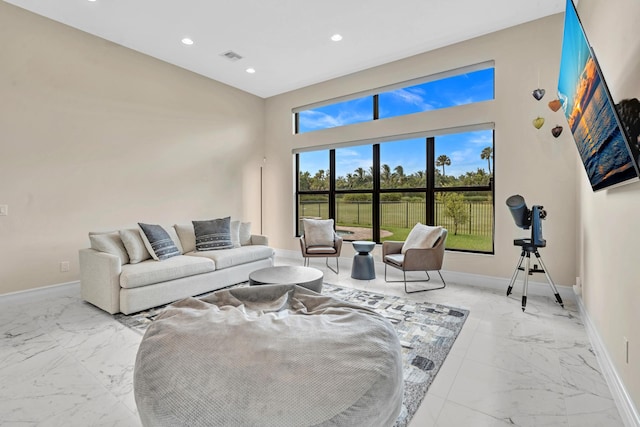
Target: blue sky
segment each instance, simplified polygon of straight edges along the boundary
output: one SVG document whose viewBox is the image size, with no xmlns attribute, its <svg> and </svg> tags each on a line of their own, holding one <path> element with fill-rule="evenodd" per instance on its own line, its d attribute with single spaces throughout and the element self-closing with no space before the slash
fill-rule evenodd
<svg viewBox="0 0 640 427">
<path fill-rule="evenodd" d="M 379 93 L 379 119 L 456 106 L 493 99 L 494 95 L 494 68 L 488 68 L 443 79 L 385 92 Z M 362 98 L 337 103 L 326 106 L 299 112 L 299 132 L 301 133 L 373 120 L 373 96 L 367 96 Z"/>
<path fill-rule="evenodd" d="M 451 160 L 451 166 L 445 166 L 445 174 L 457 176 L 469 171 L 475 171 L 479 168 L 487 169 L 487 161 L 480 158 L 481 151 L 488 146 L 493 146 L 493 130 L 481 130 L 470 132 L 437 136 L 436 140 L 435 157 L 445 153 Z M 424 138 L 381 143 L 381 164 L 388 164 L 392 170 L 398 165 L 402 165 L 406 175 L 425 169 L 426 154 Z M 372 145 L 367 145 L 336 149 L 336 167 L 338 176 L 344 176 L 348 173 L 353 173 L 359 166 L 367 171 L 372 164 Z M 320 169 L 327 170 L 329 166 L 329 150 L 316 151 L 300 153 L 300 171 L 310 171 L 312 176 Z"/>
</svg>

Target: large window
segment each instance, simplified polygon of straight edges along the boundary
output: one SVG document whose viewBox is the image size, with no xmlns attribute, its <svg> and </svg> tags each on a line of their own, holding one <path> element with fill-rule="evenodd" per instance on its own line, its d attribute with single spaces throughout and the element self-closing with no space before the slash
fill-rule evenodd
<svg viewBox="0 0 640 427">
<path fill-rule="evenodd" d="M 456 106 L 494 99 L 494 68 L 492 64 L 481 64 L 461 70 L 457 70 L 442 76 L 433 76 L 383 88 L 375 91 L 369 91 L 366 95 L 357 94 L 334 101 L 326 101 L 314 106 L 294 109 L 295 133 L 302 133 L 352 124 Z"/>
<path fill-rule="evenodd" d="M 327 150 L 296 153 L 298 180 L 297 184 L 298 218 L 335 218 L 337 232 L 346 240 L 369 240 L 380 242 L 387 240 L 405 240 L 410 230 L 417 222 L 443 226 L 449 230 L 447 249 L 493 253 L 494 208 L 493 199 L 493 153 L 494 141 L 492 129 L 430 137 L 416 138 Z M 298 220 L 298 236 L 302 229 Z"/>
</svg>

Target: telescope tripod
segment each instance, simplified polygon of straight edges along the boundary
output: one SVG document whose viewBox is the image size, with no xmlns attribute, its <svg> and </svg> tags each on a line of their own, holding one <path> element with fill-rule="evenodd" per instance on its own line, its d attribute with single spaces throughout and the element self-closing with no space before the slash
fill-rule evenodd
<svg viewBox="0 0 640 427">
<path fill-rule="evenodd" d="M 532 243 L 531 239 L 514 239 L 514 245 L 522 247 L 521 255 L 515 269 L 506 293 L 508 297 L 511 293 L 519 271 L 524 271 L 524 277 L 522 301 L 522 311 L 524 312 L 526 308 L 528 283 L 528 276 L 534 273 L 544 273 L 549 284 L 555 296 L 557 302 L 564 308 L 563 302 L 554 283 L 551 278 L 538 251 L 538 246 L 533 244 Z M 538 265 L 534 263 L 534 267 L 530 269 L 531 253 L 535 255 L 538 262 L 541 268 L 538 268 Z M 526 259 L 525 267 L 522 267 L 523 261 Z"/>
</svg>

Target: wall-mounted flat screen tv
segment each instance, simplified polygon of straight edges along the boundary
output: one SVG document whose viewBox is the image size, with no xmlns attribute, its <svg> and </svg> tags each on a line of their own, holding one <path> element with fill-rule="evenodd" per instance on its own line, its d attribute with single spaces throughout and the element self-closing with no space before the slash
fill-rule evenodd
<svg viewBox="0 0 640 427">
<path fill-rule="evenodd" d="M 564 28 L 564 34 L 558 88 L 558 95 L 582 161 L 593 190 L 596 191 L 626 182 L 632 182 L 638 178 L 638 156 L 637 137 L 633 144 L 629 144 L 630 136 L 626 133 L 630 131 L 624 128 L 593 51 L 586 37 L 572 0 L 567 0 Z"/>
</svg>

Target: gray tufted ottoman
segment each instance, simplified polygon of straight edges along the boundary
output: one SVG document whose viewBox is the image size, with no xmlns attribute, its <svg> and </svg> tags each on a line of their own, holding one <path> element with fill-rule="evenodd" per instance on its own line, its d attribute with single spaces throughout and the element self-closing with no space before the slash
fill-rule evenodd
<svg viewBox="0 0 640 427">
<path fill-rule="evenodd" d="M 401 410 L 403 385 L 400 345 L 393 326 L 383 317 L 365 308 L 315 293 L 296 285 L 264 285 L 219 291 L 200 300 L 189 298 L 169 306 L 148 329 L 139 348 L 134 371 L 134 393 L 143 426 L 279 426 L 391 426 Z"/>
</svg>

